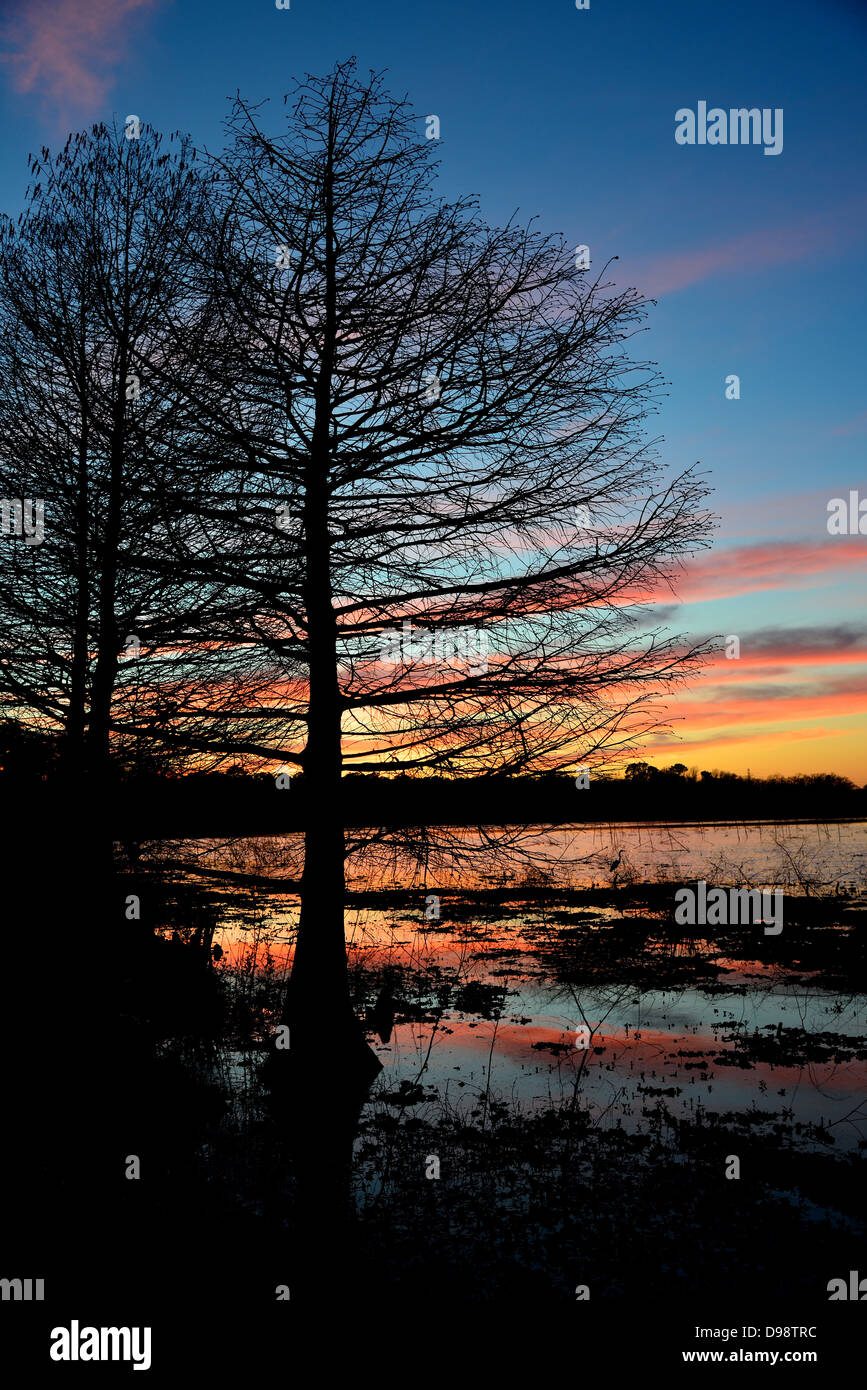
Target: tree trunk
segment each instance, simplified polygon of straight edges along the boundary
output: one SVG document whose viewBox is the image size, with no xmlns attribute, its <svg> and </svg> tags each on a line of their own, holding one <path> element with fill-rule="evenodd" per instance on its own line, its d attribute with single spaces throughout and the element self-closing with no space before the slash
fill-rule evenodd
<svg viewBox="0 0 867 1390">
<path fill-rule="evenodd" d="M 88 538 L 89 517 L 88 454 L 90 437 L 85 380 L 87 365 L 83 351 L 79 363 L 81 382 L 79 399 L 80 417 L 80 433 L 74 489 L 75 503 L 75 558 L 74 579 L 76 595 L 73 622 L 69 699 L 64 732 L 64 756 L 67 767 L 78 787 L 85 765 L 85 742 L 89 640 L 90 594 Z"/>
<path fill-rule="evenodd" d="M 125 403 L 126 372 L 129 359 L 127 340 L 123 337 L 119 355 L 119 382 L 112 423 L 109 462 L 109 491 L 107 512 L 98 561 L 98 626 L 97 659 L 92 683 L 87 743 L 87 773 L 92 795 L 91 830 L 93 871 L 102 888 L 104 910 L 108 911 L 113 877 L 111 754 L 110 727 L 113 696 L 117 677 L 119 640 L 116 606 L 121 528 L 123 472 L 126 434 Z"/>
<path fill-rule="evenodd" d="M 118 668 L 119 635 L 115 610 L 118 572 L 122 501 L 121 494 L 124 455 L 125 427 L 124 385 L 126 373 L 127 354 L 124 346 L 120 355 L 121 382 L 112 427 L 108 508 L 99 559 L 99 621 L 98 652 L 92 687 L 88 739 L 90 768 L 100 776 L 104 776 L 109 762 L 111 705 Z"/>
<path fill-rule="evenodd" d="M 332 383 L 337 337 L 336 251 L 330 151 L 324 186 L 325 254 L 325 311 L 321 365 L 315 391 L 315 412 L 309 461 L 306 467 L 304 513 L 306 568 L 303 597 L 308 629 L 309 694 L 307 739 L 303 759 L 308 805 L 298 938 L 287 1000 L 291 1047 L 308 1054 L 328 1052 L 352 1072 L 374 1076 L 381 1065 L 365 1042 L 350 999 L 344 934 L 345 846 L 341 793 L 342 743 L 341 727 L 342 705 L 338 673 L 337 624 L 333 608 L 328 521 Z"/>
</svg>

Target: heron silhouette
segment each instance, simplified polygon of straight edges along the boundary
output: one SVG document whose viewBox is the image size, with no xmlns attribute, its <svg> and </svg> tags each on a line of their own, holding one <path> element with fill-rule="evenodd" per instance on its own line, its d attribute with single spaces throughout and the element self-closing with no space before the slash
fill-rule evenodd
<svg viewBox="0 0 867 1390">
<path fill-rule="evenodd" d="M 618 853 L 617 857 L 610 865 L 610 871 L 613 872 L 618 868 L 621 862 L 623 854 L 623 849 L 621 848 Z"/>
</svg>

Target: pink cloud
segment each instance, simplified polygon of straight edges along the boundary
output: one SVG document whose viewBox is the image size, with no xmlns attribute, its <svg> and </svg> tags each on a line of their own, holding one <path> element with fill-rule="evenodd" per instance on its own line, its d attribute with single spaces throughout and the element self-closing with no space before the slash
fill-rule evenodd
<svg viewBox="0 0 867 1390">
<path fill-rule="evenodd" d="M 858 199 L 856 204 L 827 215 L 808 218 L 795 225 L 789 223 L 753 231 L 729 241 L 690 250 L 684 249 L 627 264 L 630 278 L 643 292 L 655 296 L 680 290 L 723 274 L 738 272 L 742 274 L 772 266 L 797 262 L 821 255 L 826 256 L 830 250 L 843 244 L 863 222 L 863 200 Z"/>
<path fill-rule="evenodd" d="M 702 668 L 706 677 L 712 671 L 714 682 L 727 682 L 735 684 L 766 677 L 771 678 L 783 676 L 791 668 L 814 668 L 823 669 L 843 665 L 867 663 L 867 650 L 860 648 L 843 651 L 830 651 L 819 646 L 811 651 L 791 651 L 781 644 L 777 650 L 763 649 L 759 660 L 754 663 L 748 654 L 741 653 L 740 661 L 728 660 L 724 654 L 718 654 L 710 660 L 705 661 Z"/>
<path fill-rule="evenodd" d="M 863 412 L 851 420 L 841 424 L 833 429 L 831 433 L 837 436 L 847 436 L 867 432 L 867 412 Z"/>
<path fill-rule="evenodd" d="M 774 542 L 706 554 L 689 562 L 684 573 L 675 578 L 675 588 L 680 602 L 694 602 L 726 598 L 769 589 L 793 589 L 810 587 L 842 577 L 847 571 L 862 571 L 867 560 L 867 537 L 844 537 L 822 543 L 804 542 Z M 670 596 L 669 591 L 661 586 L 655 596 L 662 602 Z M 642 594 L 620 595 L 620 602 L 631 599 L 640 601 Z"/>
<path fill-rule="evenodd" d="M 40 96 L 45 113 L 52 114 L 60 125 L 69 123 L 79 115 L 95 118 L 114 81 L 113 67 L 125 58 L 132 37 L 135 13 L 153 9 L 161 0 L 22 0 L 6 18 L 3 35 L 6 52 L 0 56 L 16 92 Z"/>
</svg>

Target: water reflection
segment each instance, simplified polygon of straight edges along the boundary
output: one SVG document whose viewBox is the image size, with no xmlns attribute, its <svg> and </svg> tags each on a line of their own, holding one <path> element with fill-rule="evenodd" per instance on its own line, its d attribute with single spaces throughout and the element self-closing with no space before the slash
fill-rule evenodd
<svg viewBox="0 0 867 1390">
<path fill-rule="evenodd" d="M 622 901 L 562 902 L 563 892 L 593 885 L 616 843 L 623 861 L 663 880 L 670 868 L 699 877 L 736 860 L 759 881 L 780 876 L 780 845 L 811 881 L 860 880 L 865 860 L 865 827 L 849 824 L 830 827 L 630 827 L 539 829 L 536 844 L 560 870 L 548 880 L 535 866 L 523 885 L 537 890 L 533 901 L 522 901 L 521 884 L 500 884 L 496 902 L 455 893 L 448 876 L 434 884 L 445 892 L 442 921 L 426 921 L 423 896 L 430 888 L 430 868 L 416 900 L 417 874 L 389 880 L 375 857 L 355 864 L 353 883 L 363 882 L 377 907 L 355 902 L 346 913 L 346 932 L 356 1003 L 385 1071 L 373 1088 L 371 1103 L 428 1123 L 441 1105 L 467 1123 L 486 1123 L 493 1104 L 521 1114 L 579 1101 L 592 1124 L 639 1133 L 651 1120 L 657 1126 L 751 1110 L 754 1129 L 786 1123 L 794 1143 L 850 1149 L 863 1137 L 863 1112 L 851 1108 L 863 1075 L 863 995 L 822 988 L 819 957 L 808 968 L 730 952 L 728 942 L 674 937 L 661 931 L 659 905 L 632 901 L 628 885 L 614 886 Z M 241 873 L 244 882 L 223 889 L 227 911 L 219 938 L 222 970 L 233 982 L 240 1035 L 257 1018 L 277 1020 L 278 996 L 290 968 L 299 903 L 291 887 L 300 852 L 296 837 L 195 845 L 197 864 L 205 871 Z M 588 1049 L 575 1045 L 581 1024 L 591 1029 Z M 659 962 L 664 959 L 672 987 L 660 988 Z M 539 906 L 539 883 L 550 889 Z"/>
<path fill-rule="evenodd" d="M 264 1066 L 281 1013 L 298 917 L 298 843 L 292 838 L 172 847 L 174 864 L 195 862 L 198 882 L 223 913 L 214 938 L 229 1010 L 218 1050 L 231 1105 L 219 1143 L 241 1143 L 248 1162 L 226 1179 L 278 1232 L 290 1233 L 292 1278 L 305 1293 L 323 1297 L 337 1260 L 348 1270 L 378 1262 L 386 1282 L 420 1258 L 407 1232 L 420 1224 L 441 1258 L 451 1271 L 458 1239 L 484 1264 L 488 1226 L 497 1226 L 501 1248 L 484 1275 L 491 1287 L 504 1277 L 503 1249 L 518 1242 L 522 1280 L 536 1257 L 515 1230 L 515 1211 L 535 1212 L 532 1239 L 545 1245 L 546 1277 L 557 1280 L 582 1242 L 595 1239 L 597 1269 L 623 1216 L 614 1178 L 638 1189 L 651 1267 L 657 1203 L 670 1226 L 685 1218 L 684 1191 L 673 1176 L 688 1163 L 692 1195 L 723 1244 L 739 1222 L 744 1245 L 753 1238 L 747 1208 L 718 1185 L 727 1153 L 748 1154 L 750 1171 L 766 1173 L 763 1203 L 772 1187 L 798 1206 L 804 1175 L 792 1164 L 845 1162 L 864 1141 L 864 992 L 854 926 L 863 910 L 865 827 L 824 827 L 745 827 L 679 828 L 676 860 L 664 834 L 652 842 L 646 826 L 539 832 L 548 866 L 482 868 L 458 889 L 444 866 L 401 874 L 380 858 L 356 863 L 346 925 L 353 1005 L 383 1070 L 370 1086 L 351 1077 L 326 1035 L 282 1087 Z M 752 927 L 719 930 L 674 928 L 667 877 L 674 862 L 684 876 L 723 875 L 736 855 L 757 881 L 786 883 L 796 903 L 782 937 L 769 939 Z M 847 1178 L 818 1186 L 846 1206 Z M 426 896 L 440 889 L 439 917 L 427 919 Z M 845 1233 L 851 1219 L 827 1208 L 826 1219 Z M 615 849 L 626 877 L 611 881 Z M 780 1251 L 793 1234 L 783 1222 Z M 644 880 L 634 866 L 646 852 Z"/>
</svg>

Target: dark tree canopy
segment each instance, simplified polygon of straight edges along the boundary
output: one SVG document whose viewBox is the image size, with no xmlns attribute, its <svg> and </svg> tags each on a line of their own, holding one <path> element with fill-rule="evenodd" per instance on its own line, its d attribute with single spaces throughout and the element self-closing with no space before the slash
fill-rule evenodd
<svg viewBox="0 0 867 1390">
<path fill-rule="evenodd" d="M 685 677 L 707 646 L 664 633 L 645 607 L 709 535 L 704 483 L 693 470 L 668 478 L 645 431 L 662 386 L 655 367 L 628 354 L 646 316 L 647 300 L 586 269 L 564 240 L 518 220 L 490 228 L 474 200 L 439 197 L 433 148 L 409 106 L 347 63 L 299 85 L 280 122 L 238 97 L 229 116 L 225 151 L 202 162 L 186 138 L 168 153 L 148 128 L 137 139 L 100 127 L 33 161 L 34 184 L 23 219 L 0 230 L 0 419 L 5 439 L 0 481 L 8 495 L 44 498 L 48 533 L 42 547 L 18 542 L 0 580 L 0 693 L 7 716 L 64 730 L 70 757 L 103 770 L 117 752 L 148 748 L 167 761 L 302 767 L 307 791 L 302 902 L 290 1010 L 304 1037 L 314 1034 L 324 993 L 333 1001 L 335 1039 L 352 1032 L 343 935 L 345 833 L 341 775 L 372 770 L 488 776 L 609 765 L 663 719 L 658 699 Z"/>
<path fill-rule="evenodd" d="M 340 729 L 340 760 L 349 769 L 410 768 L 485 773 L 602 761 L 656 722 L 652 699 L 679 679 L 698 652 L 680 639 L 642 628 L 641 606 L 707 536 L 702 486 L 693 472 L 667 481 L 642 433 L 660 384 L 654 367 L 628 359 L 624 345 L 642 326 L 647 303 L 634 291 L 619 292 L 576 266 L 565 241 L 517 224 L 491 230 L 470 198 L 449 204 L 436 195 L 433 149 L 406 103 L 390 99 L 378 78 L 362 83 L 351 63 L 301 85 L 281 131 L 269 133 L 262 110 L 236 100 L 218 180 L 221 231 L 212 257 L 230 354 L 211 368 L 231 393 L 200 402 L 218 434 L 249 451 L 251 501 L 222 518 L 257 604 L 252 635 L 288 697 L 245 713 L 251 747 L 284 762 L 301 761 L 320 692 L 326 699 L 332 742 Z"/>
</svg>

